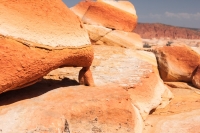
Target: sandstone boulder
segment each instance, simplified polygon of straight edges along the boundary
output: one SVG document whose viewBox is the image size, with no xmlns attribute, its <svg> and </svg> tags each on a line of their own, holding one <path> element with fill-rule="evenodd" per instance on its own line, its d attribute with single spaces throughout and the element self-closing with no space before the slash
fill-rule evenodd
<svg viewBox="0 0 200 133">
<path fill-rule="evenodd" d="M 100 45 L 104 45 L 117 46 L 125 48 L 140 49 L 144 46 L 142 46 L 142 41 L 141 37 L 137 34 L 132 32 L 127 32 L 118 30 L 114 30 L 107 28 L 106 28 L 102 26 L 90 25 L 84 24 L 85 28 L 88 30 L 89 36 L 93 44 Z"/>
<path fill-rule="evenodd" d="M 78 74 L 79 68 L 72 68 L 65 67 L 54 70 L 44 77 L 43 81 L 26 88 L 1 94 L 0 101 L 0 128 L 3 132 L 10 133 L 17 131 L 22 133 L 31 132 L 104 132 L 111 133 L 115 132 L 124 133 L 133 132 L 138 133 L 142 133 L 144 121 L 152 109 L 156 108 L 161 104 L 172 98 L 166 95 L 167 89 L 160 78 L 158 73 L 156 59 L 154 54 L 146 51 L 136 51 L 119 47 L 94 45 L 94 60 L 91 69 L 93 71 L 96 87 L 92 87 L 78 86 Z M 55 54 L 51 54 L 56 58 Z"/>
<path fill-rule="evenodd" d="M 190 82 L 192 81 L 192 77 L 194 73 L 195 68 L 196 69 L 200 62 L 200 56 L 189 47 L 185 45 L 173 45 L 171 46 L 165 46 L 156 48 L 155 53 L 157 58 L 159 71 L 162 79 L 165 81 L 172 81 L 177 82 L 179 81 Z"/>
<path fill-rule="evenodd" d="M 133 4 L 128 1 L 123 1 L 109 0 L 110 1 L 106 0 L 96 0 L 98 1 L 105 2 L 103 3 L 110 4 L 112 6 L 113 6 L 122 10 L 126 12 L 128 12 L 134 15 L 136 15 L 136 11 L 134 6 L 133 5 Z"/>
<path fill-rule="evenodd" d="M 192 79 L 192 81 L 193 85 L 199 89 L 200 89 L 200 67 L 199 65 L 195 71 L 195 73 Z"/>
<path fill-rule="evenodd" d="M 91 69 L 94 75 L 95 84 L 98 86 L 105 86 L 109 87 L 114 86 L 114 87 L 118 86 L 126 90 L 129 94 L 133 104 L 139 111 L 143 119 L 145 120 L 149 114 L 152 109 L 157 108 L 161 104 L 166 105 L 170 100 L 173 96 L 171 93 L 167 94 L 168 88 L 164 85 L 162 80 L 160 78 L 159 73 L 157 69 L 157 64 L 155 56 L 153 53 L 144 51 L 137 51 L 130 49 L 123 48 L 119 47 L 102 45 L 102 46 L 98 45 L 94 45 L 94 60 Z M 60 75 L 59 78 L 64 78 L 64 77 L 78 80 L 74 72 L 79 70 L 70 70 L 65 68 L 61 68 L 51 72 L 51 73 L 46 76 L 52 78 L 57 77 L 54 75 Z"/>
<path fill-rule="evenodd" d="M 4 1 L 0 2 L 0 72 L 1 75 L 0 80 L 0 93 L 10 90 L 21 88 L 27 86 L 36 82 L 52 70 L 64 66 L 79 66 L 84 67 L 80 72 L 79 78 L 81 82 L 87 85 L 93 85 L 93 81 L 90 70 L 89 68 L 92 62 L 93 58 L 93 50 L 87 32 L 83 27 L 78 17 L 69 9 L 66 6 L 62 1 L 58 0 L 53 2 L 49 0 L 45 1 L 36 0 L 34 1 L 28 1 L 20 0 L 16 1 L 12 0 L 10 1 Z"/>
<path fill-rule="evenodd" d="M 132 106 L 130 97 L 125 90 L 115 87 L 116 88 L 108 87 L 83 87 L 85 86 L 66 87 L 53 89 L 55 86 L 55 84 L 49 84 L 53 86 L 49 87 L 50 86 L 43 81 L 23 90 L 19 90 L 21 96 L 26 95 L 32 96 L 36 95 L 37 97 L 27 100 L 22 100 L 16 103 L 11 104 L 4 107 L 0 106 L 0 128 L 2 133 L 9 133 L 18 132 L 22 133 L 33 132 L 37 132 L 41 133 L 44 132 L 48 133 L 63 132 L 69 133 L 82 132 L 86 133 L 89 132 L 123 133 L 134 132 L 141 133 L 142 127 L 142 121 L 139 113 L 137 109 Z M 0 105 L 4 104 L 9 101 L 3 98 L 9 95 L 12 96 L 12 91 L 7 94 L 3 94 L 1 98 Z M 18 95 L 13 95 L 10 99 L 15 100 L 19 100 L 21 97 Z M 38 96 L 41 90 L 48 90 L 50 91 L 43 94 Z M 30 90 L 33 93 L 29 93 Z M 48 89 L 52 88 L 52 90 Z"/>
<path fill-rule="evenodd" d="M 134 6 L 130 3 L 131 2 L 125 1 L 127 2 L 109 1 L 100 0 L 95 2 L 91 1 L 84 1 L 79 3 L 70 9 L 81 18 L 84 23 L 92 25 L 98 25 L 113 29 L 119 30 L 128 31 L 128 32 L 133 31 L 136 26 L 137 22 L 137 17 Z"/>
<path fill-rule="evenodd" d="M 31 132 L 95 132 L 107 132 L 105 133 L 122 132 L 127 133 L 129 132 L 142 133 L 143 127 L 143 122 L 147 117 L 150 111 L 172 97 L 168 95 L 168 99 L 163 99 L 168 88 L 165 87 L 158 74 L 156 60 L 154 54 L 144 51 L 135 51 L 131 49 L 126 49 L 119 47 L 94 45 L 94 55 L 95 57 L 91 69 L 93 71 L 96 87 L 75 86 L 78 80 L 77 75 L 79 68 L 68 67 L 61 68 L 54 70 L 47 75 L 43 81 L 23 89 L 9 92 L 1 94 L 0 99 L 0 126 L 2 132 L 10 133 L 17 131 L 22 133 Z M 55 54 L 50 55 L 55 57 Z"/>
</svg>

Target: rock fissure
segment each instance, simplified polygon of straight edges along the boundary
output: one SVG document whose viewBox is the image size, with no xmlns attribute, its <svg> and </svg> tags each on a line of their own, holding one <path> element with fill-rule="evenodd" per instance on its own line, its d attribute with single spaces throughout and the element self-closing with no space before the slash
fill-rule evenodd
<svg viewBox="0 0 200 133">
<path fill-rule="evenodd" d="M 67 120 L 65 120 L 64 133 L 70 133 L 70 130 L 69 125 Z"/>
</svg>

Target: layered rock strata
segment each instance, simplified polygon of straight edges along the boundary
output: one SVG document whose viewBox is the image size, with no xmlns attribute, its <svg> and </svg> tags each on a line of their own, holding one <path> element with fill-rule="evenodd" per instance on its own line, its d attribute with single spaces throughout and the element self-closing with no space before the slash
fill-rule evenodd
<svg viewBox="0 0 200 133">
<path fill-rule="evenodd" d="M 158 38 L 156 39 L 165 38 L 176 39 L 180 38 L 185 39 L 200 39 L 200 31 L 188 28 L 179 27 L 168 25 L 157 23 L 138 23 L 134 31 L 135 32 L 141 36 L 143 38 L 147 39 Z"/>
<path fill-rule="evenodd" d="M 131 48 L 135 49 L 142 48 L 142 41 L 141 37 L 137 34 L 132 32 L 134 30 L 137 23 L 137 17 L 136 12 L 134 7 L 130 2 L 126 1 L 113 1 L 99 0 L 95 2 L 91 1 L 83 1 L 71 8 L 72 11 L 79 16 L 84 24 L 85 27 L 88 31 L 91 40 L 92 40 L 93 44 L 102 45 L 102 44 L 107 45 L 118 46 L 127 48 Z"/>
</svg>

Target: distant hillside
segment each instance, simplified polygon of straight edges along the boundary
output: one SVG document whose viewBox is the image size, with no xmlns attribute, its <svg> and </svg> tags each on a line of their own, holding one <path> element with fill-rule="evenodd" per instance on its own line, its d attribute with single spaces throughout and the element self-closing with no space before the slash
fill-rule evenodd
<svg viewBox="0 0 200 133">
<path fill-rule="evenodd" d="M 141 37 L 146 39 L 155 38 L 169 38 L 173 39 L 177 38 L 190 39 L 200 39 L 200 29 L 187 28 L 171 26 L 172 25 L 168 25 L 157 23 L 139 23 L 134 31 L 135 32 L 142 36 Z"/>
</svg>

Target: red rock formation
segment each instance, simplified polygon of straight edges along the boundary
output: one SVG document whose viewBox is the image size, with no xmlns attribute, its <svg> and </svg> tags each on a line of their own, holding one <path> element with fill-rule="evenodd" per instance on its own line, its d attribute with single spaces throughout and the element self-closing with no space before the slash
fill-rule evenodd
<svg viewBox="0 0 200 133">
<path fill-rule="evenodd" d="M 78 3 L 76 6 L 75 6 L 70 9 L 75 12 L 82 20 L 84 23 L 96 25 L 100 25 L 108 28 L 126 31 L 132 31 L 134 30 L 137 23 L 137 18 L 136 14 L 128 12 L 124 9 L 123 11 L 120 7 L 119 9 L 118 6 L 112 5 L 112 3 L 107 4 L 109 3 L 102 1 L 93 2 L 91 1 L 86 1 Z M 130 6 L 129 7 L 130 9 Z M 133 7 L 134 9 L 134 6 Z"/>
<path fill-rule="evenodd" d="M 111 46 L 104 46 L 94 45 L 95 57 L 91 69 L 94 75 L 95 82 L 98 86 L 94 87 L 76 86 L 71 86 L 78 83 L 72 79 L 77 79 L 76 72 L 80 68 L 60 68 L 53 71 L 47 75 L 43 81 L 35 84 L 24 89 L 9 92 L 1 94 L 0 99 L 0 129 L 4 132 L 12 132 L 16 131 L 21 132 L 32 132 L 32 131 L 53 133 L 58 131 L 65 132 L 91 132 L 120 133 L 130 133 L 128 132 L 142 133 L 143 126 L 143 122 L 147 117 L 150 111 L 163 103 L 163 95 L 167 89 L 160 78 L 158 72 L 156 64 L 156 59 L 153 53 L 142 51 L 136 51 L 131 49 Z M 49 53 L 49 56 L 56 55 Z M 168 102 L 171 97 L 167 98 Z"/>
<path fill-rule="evenodd" d="M 141 36 L 141 37 L 146 39 L 157 38 L 169 38 L 174 39 L 178 38 L 189 39 L 200 39 L 200 32 L 198 31 L 193 30 L 188 28 L 184 28 L 172 26 L 163 24 L 155 23 L 138 23 L 134 31 L 135 32 Z"/>
<path fill-rule="evenodd" d="M 155 51 L 156 56 L 157 58 L 159 71 L 160 71 L 161 78 L 165 81 L 181 81 L 190 82 L 192 81 L 192 77 L 194 73 L 194 71 L 200 63 L 200 56 L 189 47 L 185 45 L 175 45 L 175 44 L 172 46 L 168 46 L 158 47 Z"/>
<path fill-rule="evenodd" d="M 79 3 L 75 6 L 70 9 L 81 18 L 83 22 L 85 27 L 88 31 L 91 40 L 92 40 L 93 44 L 102 45 L 102 44 L 107 45 L 125 47 L 123 48 L 141 49 L 142 47 L 142 41 L 141 37 L 137 34 L 132 32 L 132 31 L 135 27 L 137 23 L 137 17 L 135 9 L 133 5 L 128 1 L 114 1 L 100 0 L 95 1 L 97 2 L 87 1 L 81 2 Z"/>
<path fill-rule="evenodd" d="M 72 49 L 52 50 L 48 50 L 26 46 L 12 39 L 4 38 L 6 37 L 1 37 L 0 40 L 0 50 L 1 48 L 0 57 L 0 71 L 1 75 L 0 80 L 0 92 L 4 92 L 9 90 L 21 88 L 34 83 L 41 79 L 41 78 L 52 70 L 62 66 L 79 66 L 86 67 L 90 66 L 92 62 L 93 56 L 90 51 L 93 51 L 92 47 L 88 47 L 76 49 Z"/>
<path fill-rule="evenodd" d="M 194 86 L 200 89 L 200 67 L 199 65 L 195 71 L 194 75 L 192 79 L 192 82 Z"/>
<path fill-rule="evenodd" d="M 54 69 L 64 66 L 77 66 L 84 67 L 80 73 L 79 78 L 87 85 L 93 85 L 93 81 L 91 75 L 90 69 L 89 68 L 92 62 L 93 58 L 93 49 L 86 30 L 83 28 L 81 23 L 78 17 L 70 10 L 66 7 L 64 3 L 59 0 L 53 2 L 49 0 L 45 1 L 37 0 L 26 1 L 22 0 L 12 0 L 8 1 L 4 1 L 0 2 L 0 65 L 0 93 L 10 90 L 21 88 L 36 82 L 49 72 Z"/>
</svg>

